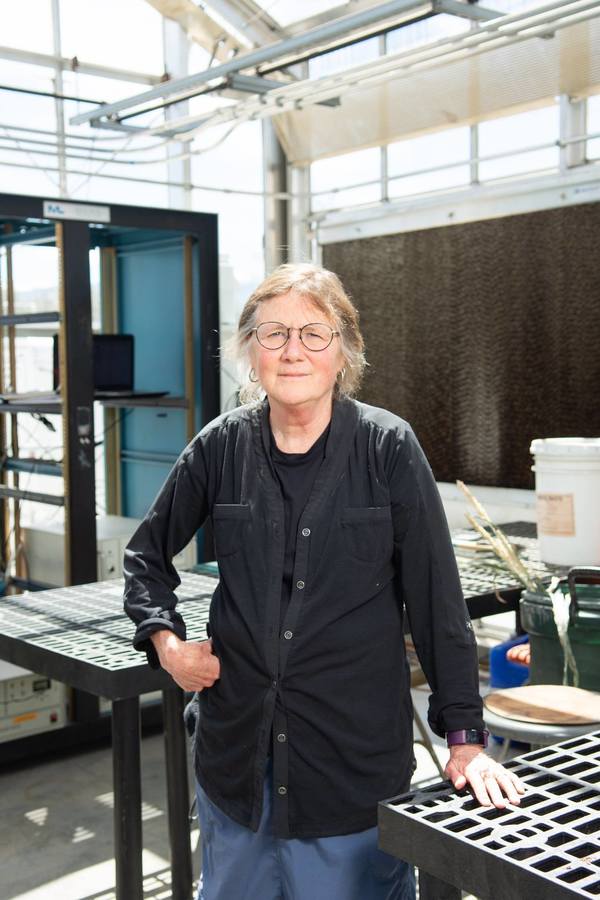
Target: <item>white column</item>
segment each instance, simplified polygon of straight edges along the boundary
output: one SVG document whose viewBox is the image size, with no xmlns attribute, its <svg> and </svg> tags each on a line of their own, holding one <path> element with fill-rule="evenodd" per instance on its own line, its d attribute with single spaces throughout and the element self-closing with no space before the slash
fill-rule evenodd
<svg viewBox="0 0 600 900">
<path fill-rule="evenodd" d="M 67 173 L 66 168 L 65 127 L 63 100 L 55 99 L 55 104 L 57 147 L 57 162 L 59 170 L 59 189 L 61 197 L 68 197 Z M 62 95 L 64 91 L 62 65 L 58 60 L 62 58 L 60 22 L 60 15 L 59 0 L 52 0 L 53 51 L 57 61 L 54 77 L 54 90 L 56 94 Z"/>
<path fill-rule="evenodd" d="M 267 273 L 288 260 L 289 251 L 288 232 L 288 199 L 272 196 L 287 192 L 287 164 L 285 155 L 277 136 L 274 126 L 270 118 L 264 118 L 262 122 L 263 155 L 264 213 L 264 234 L 265 268 Z"/>
<path fill-rule="evenodd" d="M 479 124 L 474 124 L 470 126 L 470 149 L 469 153 L 470 163 L 470 182 L 473 186 L 479 183 L 479 164 L 478 160 L 479 156 Z"/>
<path fill-rule="evenodd" d="M 560 137 L 562 142 L 570 138 L 583 136 L 586 132 L 586 100 L 573 100 L 567 95 L 560 95 Z M 585 141 L 564 145 L 560 151 L 560 171 L 563 175 L 571 168 L 585 163 Z"/>
<path fill-rule="evenodd" d="M 291 198 L 288 207 L 288 231 L 290 247 L 290 260 L 296 262 L 315 261 L 312 230 L 309 222 L 310 206 L 310 169 L 308 165 L 304 166 L 288 165 L 288 182 Z"/>
<path fill-rule="evenodd" d="M 175 142 L 167 145 L 167 163 L 168 181 L 183 183 L 181 187 L 169 186 L 169 207 L 177 209 L 191 209 L 192 205 L 191 190 L 191 159 L 173 159 L 191 147 L 190 142 Z M 171 78 L 179 78 L 188 74 L 188 40 L 185 32 L 177 22 L 163 18 L 163 37 L 165 70 Z M 186 100 L 165 108 L 165 121 L 175 119 L 188 114 L 190 106 Z"/>
</svg>

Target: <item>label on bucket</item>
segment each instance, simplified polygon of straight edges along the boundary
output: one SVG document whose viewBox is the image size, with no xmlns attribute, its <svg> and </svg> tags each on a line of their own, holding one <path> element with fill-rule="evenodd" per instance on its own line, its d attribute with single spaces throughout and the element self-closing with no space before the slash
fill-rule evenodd
<svg viewBox="0 0 600 900">
<path fill-rule="evenodd" d="M 546 535 L 565 536 L 575 536 L 575 530 L 573 494 L 544 493 L 537 495 L 537 512 L 538 532 Z"/>
</svg>

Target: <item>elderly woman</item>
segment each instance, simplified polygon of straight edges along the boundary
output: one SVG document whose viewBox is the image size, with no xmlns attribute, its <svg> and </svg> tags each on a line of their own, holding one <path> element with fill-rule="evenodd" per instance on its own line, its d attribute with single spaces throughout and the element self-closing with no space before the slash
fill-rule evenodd
<svg viewBox="0 0 600 900">
<path fill-rule="evenodd" d="M 523 788 L 516 777 L 486 756 L 474 636 L 462 594 L 443 509 L 430 467 L 409 424 L 391 413 L 352 400 L 365 364 L 357 313 L 336 275 L 315 265 L 282 265 L 256 289 L 241 312 L 236 346 L 248 369 L 253 400 L 207 424 L 183 452 L 126 551 L 126 611 L 137 624 L 135 647 L 147 651 L 151 665 L 161 665 L 184 690 L 200 692 L 195 757 L 203 856 L 200 897 L 206 900 L 386 900 L 414 897 L 414 878 L 408 866 L 377 850 L 377 801 L 407 790 L 414 767 L 410 678 L 404 650 L 404 612 L 431 689 L 429 721 L 434 733 L 448 738 L 450 757 L 446 771 L 458 789 L 469 783 L 481 804 L 518 803 Z M 185 624 L 176 609 L 177 574 L 170 561 L 208 518 L 213 525 L 220 580 L 210 604 L 209 642 L 186 642 Z"/>
</svg>

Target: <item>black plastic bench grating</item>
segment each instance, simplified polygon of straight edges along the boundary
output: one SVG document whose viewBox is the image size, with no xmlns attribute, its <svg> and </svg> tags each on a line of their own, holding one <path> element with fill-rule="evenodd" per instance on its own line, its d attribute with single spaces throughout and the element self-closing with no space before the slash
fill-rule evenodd
<svg viewBox="0 0 600 900">
<path fill-rule="evenodd" d="M 380 804 L 380 844 L 385 850 L 419 865 L 436 877 L 469 891 L 478 897 L 526 898 L 587 897 L 600 896 L 600 731 L 528 753 L 505 764 L 526 783 L 528 789 L 519 806 L 502 810 L 482 806 L 468 793 L 457 793 L 446 781 Z"/>
<path fill-rule="evenodd" d="M 144 655 L 134 650 L 132 644 L 135 627 L 123 611 L 123 580 L 117 579 L 98 583 L 61 588 L 21 595 L 4 597 L 0 603 L 0 639 L 8 659 L 13 655 L 11 645 L 18 640 L 27 656 L 27 665 L 34 671 L 41 658 L 52 658 L 53 678 L 81 686 L 80 675 L 85 679 L 84 689 L 109 697 L 133 695 L 167 685 L 165 672 L 149 672 Z M 218 581 L 214 576 L 180 573 L 181 583 L 177 589 L 178 607 L 186 622 L 188 639 L 205 640 L 211 598 Z M 129 683 L 130 676 L 135 676 L 135 680 Z"/>
</svg>

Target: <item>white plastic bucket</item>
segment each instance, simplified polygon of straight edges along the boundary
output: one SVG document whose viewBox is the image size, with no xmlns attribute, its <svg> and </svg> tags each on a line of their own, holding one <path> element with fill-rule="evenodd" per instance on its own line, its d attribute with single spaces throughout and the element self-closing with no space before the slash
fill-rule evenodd
<svg viewBox="0 0 600 900">
<path fill-rule="evenodd" d="M 545 562 L 560 565 L 600 565 L 600 438 L 568 438 L 533 439 L 530 449 L 536 463 L 532 468 L 535 474 L 539 547 L 541 559 Z"/>
</svg>

